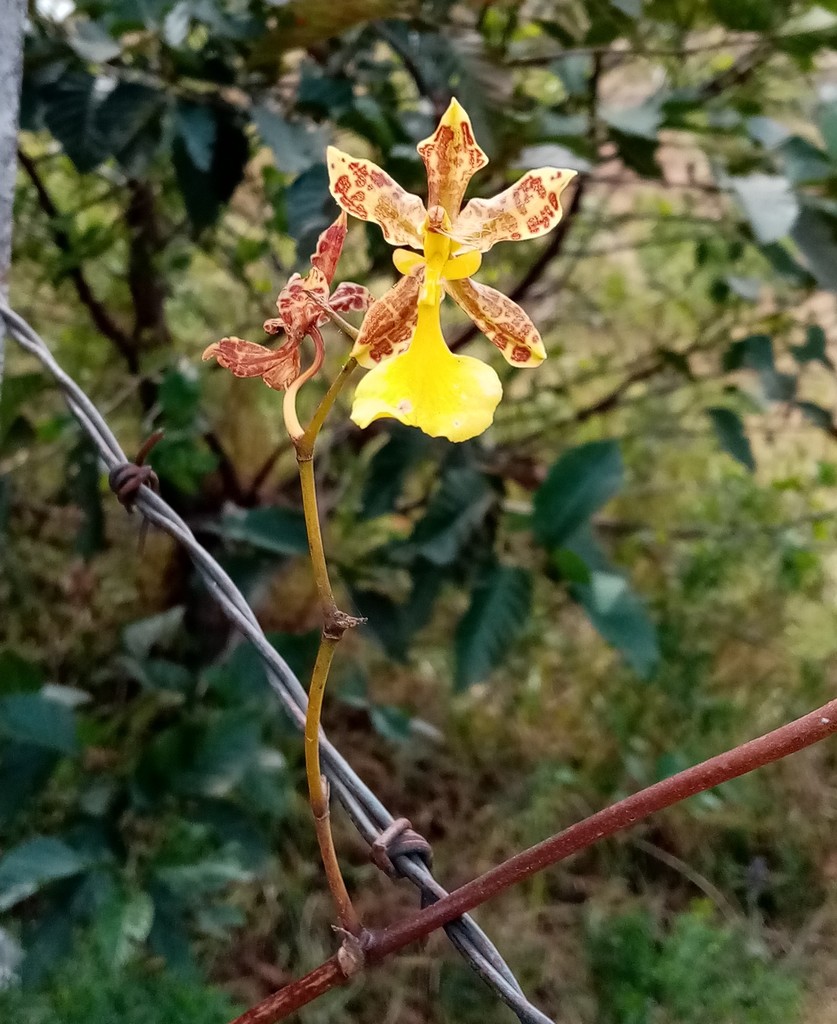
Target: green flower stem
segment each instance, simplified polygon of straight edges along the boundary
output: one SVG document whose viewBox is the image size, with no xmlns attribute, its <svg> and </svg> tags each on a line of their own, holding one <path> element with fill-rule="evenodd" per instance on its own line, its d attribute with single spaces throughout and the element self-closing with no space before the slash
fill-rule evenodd
<svg viewBox="0 0 837 1024">
<path fill-rule="evenodd" d="M 354 357 L 350 357 L 342 367 L 321 401 L 302 437 L 297 444 L 297 452 L 302 448 L 303 452 L 312 455 L 316 439 L 323 424 L 335 401 L 347 383 L 358 364 Z"/>
<path fill-rule="evenodd" d="M 330 668 L 338 639 L 326 636 L 323 632 L 311 680 L 304 735 L 306 770 L 309 789 L 309 799 L 314 819 L 317 838 L 329 888 L 336 907 L 340 924 L 344 930 L 358 936 L 361 931 L 361 924 L 345 884 L 336 854 L 330 820 L 330 812 L 327 785 L 322 775 L 319 754 L 319 733 L 324 694 Z"/>
<path fill-rule="evenodd" d="M 318 406 L 310 423 L 301 435 L 291 435 L 295 446 L 310 555 L 323 621 L 322 634 L 310 685 L 305 728 L 305 758 L 309 797 L 319 846 L 329 888 L 337 910 L 340 927 L 354 935 L 359 935 L 362 927 L 346 887 L 338 862 L 331 828 L 327 784 L 322 775 L 319 751 L 319 735 L 324 694 L 335 649 L 346 629 L 358 624 L 359 620 L 339 610 L 335 601 L 328 571 L 319 515 L 313 457 L 317 437 L 328 413 L 356 367 L 356 359 L 350 358 L 344 365 Z"/>
</svg>

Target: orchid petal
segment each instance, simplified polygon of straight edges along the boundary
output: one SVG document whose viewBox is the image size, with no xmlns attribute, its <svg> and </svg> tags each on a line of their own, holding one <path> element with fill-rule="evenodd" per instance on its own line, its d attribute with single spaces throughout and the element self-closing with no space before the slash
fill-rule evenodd
<svg viewBox="0 0 837 1024">
<path fill-rule="evenodd" d="M 473 199 L 465 207 L 454 222 L 451 234 L 455 241 L 484 252 L 500 241 L 514 241 L 533 238 L 546 233 L 560 221 L 562 214 L 560 195 L 577 173 L 573 170 L 546 167 L 528 172 L 513 185 L 491 199 Z"/>
<path fill-rule="evenodd" d="M 503 393 L 497 373 L 488 365 L 475 358 L 455 355 L 449 350 L 441 333 L 438 304 L 419 306 L 419 315 L 412 341 L 407 351 L 371 370 L 361 381 L 356 390 L 351 417 L 362 428 L 378 418 L 392 417 L 409 426 L 414 426 L 431 436 L 443 436 L 455 442 L 465 441 L 482 433 L 492 424 L 494 412 Z"/>
<path fill-rule="evenodd" d="M 328 147 L 327 160 L 331 193 L 341 208 L 359 219 L 376 223 L 381 227 L 386 240 L 392 244 L 422 247 L 422 227 L 427 213 L 420 197 L 405 191 L 392 177 L 371 161 L 352 157 L 333 147 Z"/>
<path fill-rule="evenodd" d="M 328 285 L 332 282 L 347 234 L 347 217 L 345 211 L 341 211 L 337 219 L 324 231 L 320 234 L 315 252 L 310 261 L 313 267 L 317 268 L 323 275 Z"/>
<path fill-rule="evenodd" d="M 447 280 L 458 280 L 469 278 L 479 270 L 482 260 L 482 256 L 480 252 L 473 250 L 450 258 L 445 263 L 442 270 L 442 277 Z"/>
<path fill-rule="evenodd" d="M 546 357 L 546 352 L 538 330 L 524 310 L 512 300 L 497 290 L 469 279 L 446 283 L 446 290 L 474 322 L 481 332 L 501 351 L 508 362 L 517 367 L 533 367 L 539 365 Z"/>
<path fill-rule="evenodd" d="M 276 304 L 279 315 L 278 321 L 288 333 L 297 336 L 303 336 L 309 332 L 311 326 L 319 322 L 322 311 L 322 304 L 329 300 L 329 284 L 323 271 L 315 265 L 304 279 L 297 274 L 293 275 L 277 297 Z M 263 328 L 269 333 L 276 333 L 275 329 L 277 320 L 267 320 Z"/>
<path fill-rule="evenodd" d="M 407 275 L 426 263 L 424 256 L 406 249 L 400 248 L 394 251 L 392 255 L 393 263 L 398 271 L 402 274 Z"/>
<path fill-rule="evenodd" d="M 328 300 L 328 304 L 335 312 L 365 311 L 371 306 L 374 300 L 370 291 L 364 286 L 351 282 L 342 282 L 334 291 Z"/>
<path fill-rule="evenodd" d="M 202 357 L 205 361 L 215 357 L 220 365 L 240 378 L 262 377 L 267 385 L 276 390 L 285 390 L 300 374 L 300 350 L 299 343 L 290 338 L 279 349 L 273 350 L 261 345 L 235 337 L 228 337 L 207 347 Z"/>
<path fill-rule="evenodd" d="M 471 121 L 466 112 L 456 99 L 452 99 L 435 132 L 429 137 L 418 144 L 417 149 L 426 166 L 428 181 L 428 209 L 440 204 L 453 220 L 459 211 L 466 188 L 473 174 L 488 163 L 488 158 L 475 141 Z"/>
<path fill-rule="evenodd" d="M 382 361 L 403 352 L 408 346 L 416 323 L 418 298 L 424 276 L 423 270 L 418 270 L 413 274 L 403 277 L 386 293 L 372 305 L 365 317 L 351 354 L 364 366 L 370 369 Z"/>
</svg>

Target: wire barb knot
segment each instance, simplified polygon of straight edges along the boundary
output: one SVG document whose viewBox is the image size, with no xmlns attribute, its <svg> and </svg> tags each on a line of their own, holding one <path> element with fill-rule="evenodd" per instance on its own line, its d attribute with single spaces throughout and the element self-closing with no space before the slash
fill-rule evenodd
<svg viewBox="0 0 837 1024">
<path fill-rule="evenodd" d="M 432 866 L 433 854 L 429 842 L 419 833 L 413 829 L 410 821 L 403 817 L 397 819 L 381 833 L 371 845 L 370 852 L 370 860 L 390 878 L 397 878 L 401 874 L 394 864 L 394 860 L 401 856 L 414 854 L 421 858 L 429 870 Z"/>
<path fill-rule="evenodd" d="M 132 512 L 137 497 L 142 486 L 147 486 L 159 495 L 159 478 L 152 468 L 145 464 L 145 460 L 154 446 L 161 440 L 164 431 L 158 430 L 153 433 L 141 447 L 134 462 L 125 462 L 113 468 L 109 474 L 108 481 L 111 489 L 128 512 Z"/>
</svg>

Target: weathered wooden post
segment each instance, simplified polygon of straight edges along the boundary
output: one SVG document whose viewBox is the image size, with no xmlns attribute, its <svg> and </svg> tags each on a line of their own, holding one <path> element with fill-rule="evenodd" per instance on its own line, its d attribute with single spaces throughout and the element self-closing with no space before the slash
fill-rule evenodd
<svg viewBox="0 0 837 1024">
<path fill-rule="evenodd" d="M 27 0 L 0 0 L 0 299 L 8 301 L 8 294 L 16 168 L 17 139 L 24 22 Z M 5 348 L 5 327 L 0 318 L 0 385 L 2 385 Z"/>
</svg>

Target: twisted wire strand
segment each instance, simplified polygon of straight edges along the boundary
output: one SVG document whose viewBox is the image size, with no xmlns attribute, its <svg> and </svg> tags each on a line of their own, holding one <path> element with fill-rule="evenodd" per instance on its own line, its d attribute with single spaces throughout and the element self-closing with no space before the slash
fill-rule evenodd
<svg viewBox="0 0 837 1024">
<path fill-rule="evenodd" d="M 301 731 L 304 727 L 307 696 L 304 687 L 281 655 L 270 645 L 251 608 L 226 572 L 195 537 L 188 525 L 161 497 L 144 485 L 137 495 L 136 506 L 147 520 L 176 539 L 188 552 L 205 585 L 232 624 L 255 646 L 267 668 L 270 685 L 293 722 Z M 56 380 L 74 417 L 95 445 L 108 472 L 128 461 L 112 431 L 86 393 L 60 366 L 39 334 L 21 317 L 0 300 L 0 316 L 10 334 L 26 351 L 38 359 Z M 515 977 L 492 942 L 468 914 L 444 928 L 450 940 L 471 967 L 514 1012 L 522 1024 L 553 1024 L 552 1020 L 528 1001 Z M 332 790 L 365 841 L 371 845 L 395 819 L 320 730 L 321 755 Z M 420 856 L 413 854 L 393 857 L 398 873 L 414 884 L 420 892 L 422 905 L 430 904 L 446 894 Z"/>
</svg>

